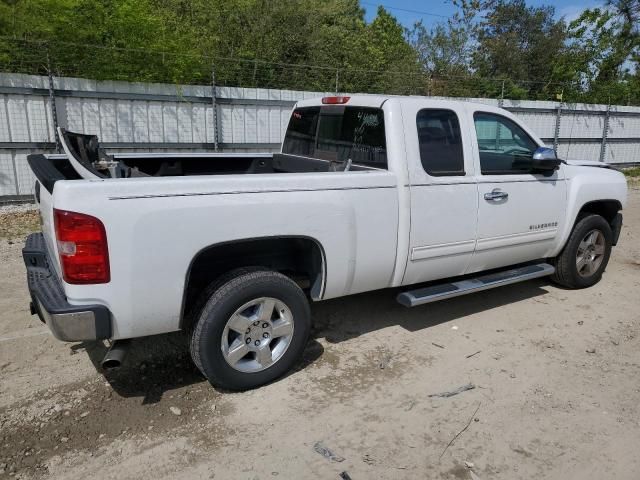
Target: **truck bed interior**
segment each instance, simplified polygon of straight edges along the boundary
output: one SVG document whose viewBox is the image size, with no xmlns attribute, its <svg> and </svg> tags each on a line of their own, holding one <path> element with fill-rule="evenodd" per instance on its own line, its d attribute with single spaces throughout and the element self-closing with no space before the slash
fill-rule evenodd
<svg viewBox="0 0 640 480">
<path fill-rule="evenodd" d="M 55 159 L 54 165 L 67 179 L 82 178 L 97 178 L 160 177 L 177 176 L 281 173 L 344 171 L 347 166 L 344 162 L 333 162 L 329 160 L 279 153 L 127 153 L 107 154 L 100 145 L 97 136 L 71 132 L 61 129 L 60 136 L 65 150 L 70 158 L 66 161 L 60 158 Z M 370 170 L 374 168 L 356 164 L 348 164 L 348 171 Z M 74 168 L 79 175 L 73 175 Z"/>
<path fill-rule="evenodd" d="M 170 176 L 241 174 L 287 173 L 320 172 L 331 171 L 334 166 L 330 161 L 286 154 L 277 153 L 271 154 L 225 154 L 216 153 L 195 155 L 163 154 L 133 154 L 114 154 L 114 159 L 120 161 L 129 168 L 133 168 L 146 175 L 159 177 Z M 371 168 L 359 165 L 351 164 L 350 171 L 371 170 Z M 335 169 L 340 170 L 340 165 L 336 165 Z"/>
</svg>

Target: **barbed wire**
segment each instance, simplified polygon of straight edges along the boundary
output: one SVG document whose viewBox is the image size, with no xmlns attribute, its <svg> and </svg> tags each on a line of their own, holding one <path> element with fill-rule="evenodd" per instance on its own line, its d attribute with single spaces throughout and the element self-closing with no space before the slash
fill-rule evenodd
<svg viewBox="0 0 640 480">
<path fill-rule="evenodd" d="M 323 65 L 299 63 L 291 63 L 277 62 L 256 58 L 233 57 L 190 53 L 180 53 L 162 50 L 133 48 L 61 41 L 22 39 L 0 35 L 0 40 L 30 43 L 47 47 L 57 45 L 69 46 L 84 49 L 93 49 L 144 54 L 148 55 L 152 54 L 177 57 L 189 57 L 212 61 L 227 61 L 256 64 L 325 70 L 329 70 L 333 72 L 337 70 L 348 70 L 354 73 L 375 73 L 404 75 L 411 72 L 398 70 L 360 69 L 335 65 Z M 474 77 L 496 82 L 509 81 L 526 84 L 568 85 L 572 82 L 557 82 L 544 79 L 533 80 L 529 79 L 512 79 L 505 77 Z M 469 78 L 469 75 L 458 75 L 448 74 L 439 76 L 446 79 L 461 78 Z M 420 72 L 419 74 L 428 76 L 430 72 Z"/>
<path fill-rule="evenodd" d="M 392 10 L 423 15 L 428 16 L 436 17 L 446 19 L 450 18 L 449 16 L 440 14 L 436 14 L 436 13 L 404 8 L 392 6 L 386 4 L 378 3 L 374 3 L 360 0 L 360 4 L 365 5 L 377 7 L 382 7 L 386 10 Z"/>
<path fill-rule="evenodd" d="M 473 73 L 443 75 L 420 68 L 399 70 L 395 69 L 367 69 L 334 65 L 325 65 L 271 61 L 263 59 L 174 52 L 161 50 L 35 39 L 23 39 L 0 35 L 0 71 L 13 73 L 45 74 L 50 71 L 56 76 L 89 78 L 99 80 L 172 83 L 191 85 L 209 85 L 214 70 L 217 85 L 222 86 L 321 91 L 340 91 L 416 95 L 505 98 L 525 100 L 546 100 L 574 102 L 586 100 L 577 82 L 562 82 L 545 79 L 513 79 L 501 77 L 483 77 Z M 640 92 L 628 97 L 627 104 L 640 103 Z M 14 48 L 20 46 L 29 48 Z"/>
</svg>

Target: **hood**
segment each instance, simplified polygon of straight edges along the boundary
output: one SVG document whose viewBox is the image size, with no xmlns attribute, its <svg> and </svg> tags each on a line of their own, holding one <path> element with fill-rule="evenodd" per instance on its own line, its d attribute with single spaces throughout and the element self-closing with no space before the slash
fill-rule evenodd
<svg viewBox="0 0 640 480">
<path fill-rule="evenodd" d="M 612 168 L 612 166 L 606 163 L 597 161 L 579 160 L 567 160 L 563 161 L 568 165 L 575 166 L 587 166 L 603 168 Z"/>
</svg>

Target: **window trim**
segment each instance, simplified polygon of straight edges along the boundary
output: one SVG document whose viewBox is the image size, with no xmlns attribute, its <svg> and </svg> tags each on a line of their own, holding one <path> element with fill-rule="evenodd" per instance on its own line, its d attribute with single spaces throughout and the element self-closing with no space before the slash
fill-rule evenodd
<svg viewBox="0 0 640 480">
<path fill-rule="evenodd" d="M 538 148 L 540 147 L 537 141 L 531 137 L 531 136 L 522 125 L 510 118 L 502 114 L 483 110 L 477 110 L 473 112 L 473 117 L 474 131 L 476 140 L 475 142 L 478 149 L 478 163 L 480 175 L 484 176 L 499 175 L 501 176 L 506 175 L 529 175 L 535 173 L 535 169 L 531 168 L 528 170 L 521 170 L 517 171 L 513 170 L 508 170 L 496 171 L 488 173 L 483 172 L 482 168 L 482 164 L 480 156 L 480 147 L 478 139 L 476 124 L 476 117 L 478 114 L 483 115 L 489 115 L 503 119 L 504 119 L 520 128 L 529 140 Z"/>
<path fill-rule="evenodd" d="M 460 117 L 456 111 L 448 108 L 440 108 L 428 107 L 419 109 L 416 114 L 416 133 L 418 145 L 418 153 L 423 171 L 428 175 L 432 177 L 453 177 L 466 176 L 465 157 L 465 149 L 462 134 L 462 126 L 460 121 Z M 420 140 L 418 124 L 418 116 L 424 111 L 428 111 L 449 112 L 453 114 L 457 121 L 460 134 L 460 142 L 462 157 L 462 170 L 434 172 L 426 168 L 420 150 Z"/>
</svg>

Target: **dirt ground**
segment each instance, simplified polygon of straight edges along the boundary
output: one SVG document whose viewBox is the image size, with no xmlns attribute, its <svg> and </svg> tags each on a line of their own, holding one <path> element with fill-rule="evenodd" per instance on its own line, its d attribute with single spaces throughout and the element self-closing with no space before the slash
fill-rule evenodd
<svg viewBox="0 0 640 480">
<path fill-rule="evenodd" d="M 22 239 L 0 239 L 0 478 L 261 479 L 341 478 L 362 479 L 640 479 L 640 188 L 631 189 L 622 237 L 601 283 L 582 291 L 564 291 L 543 280 L 510 286 L 409 310 L 395 303 L 395 291 L 380 291 L 316 304 L 311 308 L 316 328 L 301 365 L 287 377 L 255 391 L 235 393 L 214 390 L 193 367 L 180 334 L 135 341 L 125 368 L 105 376 L 94 367 L 106 350 L 102 345 L 61 343 L 55 340 L 35 317 L 29 315 L 24 269 L 20 255 Z M 447 398 L 429 396 L 473 383 L 474 388 Z M 331 459 L 319 453 L 324 447 L 334 452 Z"/>
</svg>

